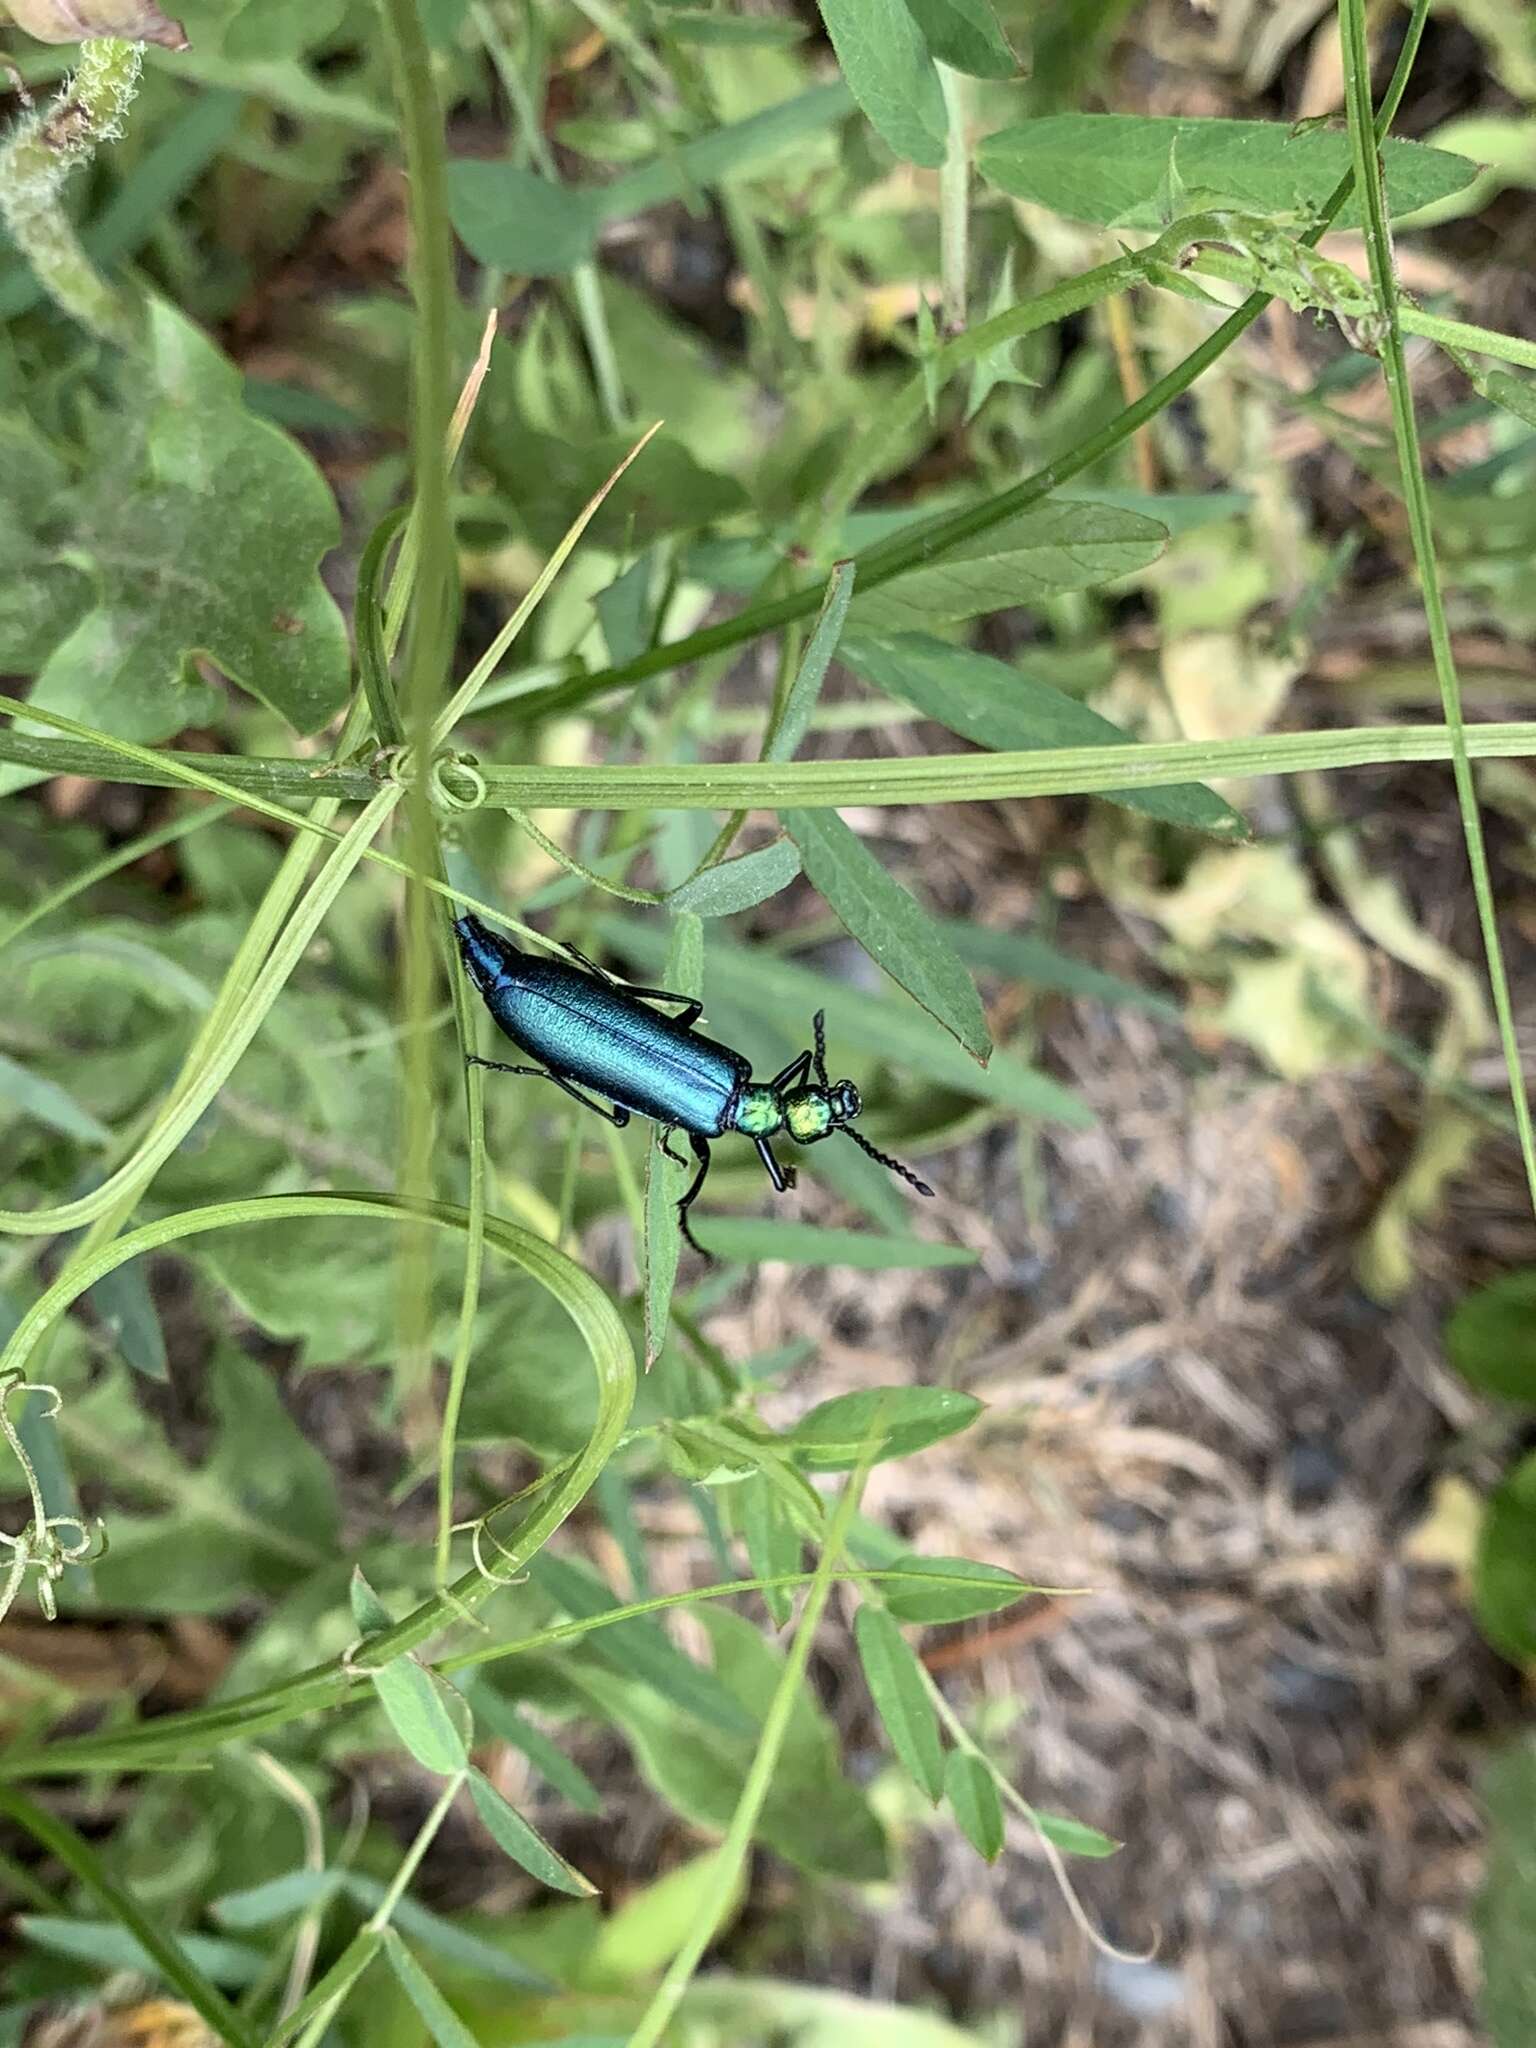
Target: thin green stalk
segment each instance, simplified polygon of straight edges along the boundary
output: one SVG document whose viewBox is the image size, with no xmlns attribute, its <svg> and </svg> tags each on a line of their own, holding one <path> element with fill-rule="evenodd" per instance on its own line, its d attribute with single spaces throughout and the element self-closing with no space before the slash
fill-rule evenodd
<svg viewBox="0 0 1536 2048">
<path fill-rule="evenodd" d="M 1526 1091 L 1462 709 L 1460 687 L 1439 578 L 1428 491 L 1422 465 L 1412 393 L 1403 346 L 1398 289 L 1380 158 L 1371 119 L 1369 47 L 1364 0 L 1340 0 L 1339 14 L 1347 109 L 1356 183 L 1360 193 L 1371 282 L 1380 310 L 1380 356 L 1392 409 L 1393 429 L 1410 533 L 1434 665 L 1444 708 L 1454 777 L 1492 993 L 1531 1202 L 1536 1210 L 1536 1138 Z"/>
<path fill-rule="evenodd" d="M 875 1446 L 872 1442 L 848 1481 L 829 1525 L 826 1542 L 790 1649 L 764 1718 L 758 1746 L 722 1845 L 716 1855 L 710 1901 L 697 1913 L 692 1929 L 665 1973 L 629 2040 L 628 2048 L 657 2048 L 724 1916 L 750 1852 L 753 1836 L 772 1787 L 819 1625 L 833 1586 L 837 1565 L 860 1498 Z"/>
<path fill-rule="evenodd" d="M 937 66 L 948 121 L 945 159 L 940 172 L 940 257 L 943 330 L 948 337 L 960 334 L 967 325 L 968 301 L 970 198 L 969 89 L 966 77 L 940 62 Z"/>
<path fill-rule="evenodd" d="M 169 1986 L 178 1992 L 230 2048 L 255 2048 L 256 2037 L 214 1984 L 188 1958 L 178 1942 L 109 1873 L 93 1848 L 63 1821 L 19 1791 L 5 1787 L 0 1790 L 0 1813 L 21 1826 L 84 1885 L 155 1963 Z"/>
<path fill-rule="evenodd" d="M 562 184 L 557 163 L 547 142 L 512 43 L 504 7 L 491 4 L 491 0 L 477 0 L 471 12 L 515 115 L 524 145 L 542 176 L 554 185 Z M 601 407 L 610 429 L 619 430 L 628 422 L 621 377 L 595 263 L 589 260 L 575 265 L 571 273 L 571 291 Z"/>
<path fill-rule="evenodd" d="M 448 492 L 451 350 L 451 324 L 455 303 L 444 144 L 433 62 L 415 0 L 380 0 L 404 135 L 411 237 L 410 279 L 416 314 L 413 332 L 411 440 L 415 522 L 419 550 L 407 638 L 402 722 L 417 759 L 404 804 L 411 867 L 420 875 L 432 870 L 441 855 L 427 774 L 433 720 L 444 695 L 449 668 L 452 542 Z M 424 1429 L 431 1356 L 432 1298 L 429 1239 L 421 1227 L 408 1231 L 398 1269 L 397 1299 L 401 1336 L 397 1383 L 408 1424 L 416 1416 Z M 403 1119 L 399 1186 L 410 1200 L 430 1196 L 433 1184 L 433 1046 L 424 1033 L 411 1032 L 402 1044 Z M 420 1021 L 435 1007 L 437 962 L 428 897 L 415 883 L 405 891 L 401 1010 L 406 1024 Z"/>
<path fill-rule="evenodd" d="M 1179 397 L 1243 335 L 1271 303 L 1271 294 L 1256 291 L 1178 365 L 1083 443 L 1014 486 L 975 505 L 925 523 L 919 530 L 872 548 L 856 559 L 860 591 L 874 589 L 1042 501 L 1053 491 L 1113 453 Z M 816 611 L 823 587 L 816 581 L 729 620 L 645 652 L 634 659 L 520 700 L 543 716 L 574 707 L 613 690 L 725 651 Z M 1378 133 L 1384 134 L 1405 89 L 1432 0 L 1416 0 L 1378 121 Z M 1312 247 L 1331 225 L 1353 189 L 1352 171 L 1339 182 L 1303 241 Z M 1097 297 L 1108 274 L 1120 272 L 1117 262 L 1088 275 Z M 949 346 L 956 350 L 973 339 L 965 334 Z"/>
<path fill-rule="evenodd" d="M 514 808 L 628 811 L 643 807 L 713 810 L 964 802 L 1169 786 L 1192 781 L 1448 760 L 1452 749 L 1446 725 L 1366 726 L 1192 741 L 869 759 L 799 760 L 788 762 L 543 765 L 535 763 L 480 768 L 488 805 Z M 343 843 L 335 828 L 284 806 L 281 797 L 304 803 L 315 791 L 314 766 L 282 758 L 220 756 L 217 777 L 204 766 L 211 757 L 142 748 L 101 735 L 60 741 L 0 730 L 0 758 L 56 774 L 77 773 L 133 785 L 200 788 L 243 804 L 306 835 Z M 1536 753 L 1536 721 L 1489 721 L 1466 730 L 1466 746 L 1473 759 L 1527 758 Z M 422 886 L 522 933 L 531 943 L 548 943 L 542 935 L 466 892 L 443 887 L 427 872 Z M 367 766 L 328 771 L 327 787 L 351 802 L 377 798 L 380 786 Z M 0 717 L 16 714 L 75 734 L 90 730 L 54 714 L 0 698 Z M 415 874 L 407 864 L 371 846 L 361 857 L 398 874 Z"/>
<path fill-rule="evenodd" d="M 181 1764 L 188 1768 L 219 1747 L 289 1723 L 312 1711 L 369 1695 L 369 1679 L 344 1671 L 321 1693 L 316 1671 L 219 1705 L 162 1716 L 136 1727 L 111 1733 L 55 1738 L 41 1749 L 0 1751 L 0 1781 Z M 816 1573 L 797 1572 L 733 1580 L 656 1596 L 546 1626 L 528 1636 L 485 1643 L 434 1661 L 433 1668 L 447 1676 L 492 1662 L 545 1652 L 609 1627 L 701 1601 L 754 1595 L 771 1590 L 797 1591 L 814 1583 Z M 855 1568 L 835 1571 L 835 1579 L 877 1584 L 890 1580 L 912 1587 L 925 1582 L 922 1570 Z M 1069 1597 L 1086 1589 L 1019 1585 L 1017 1592 Z M 961 1575 L 933 1575 L 933 1584 L 953 1590 L 971 1583 Z M 565 1473 L 565 1466 L 549 1471 L 518 1499 L 524 1499 Z M 437 1626 L 451 1623 L 455 1612 L 445 1597 Z M 995 1593 L 995 1581 L 975 1580 L 981 1590 Z M 463 1579 L 450 1591 L 457 1597 Z"/>
<path fill-rule="evenodd" d="M 63 189 L 73 171 L 88 161 L 98 147 L 121 134 L 123 117 L 137 92 L 142 65 L 142 45 L 105 36 L 82 44 L 75 73 L 55 102 L 22 116 L 0 148 L 0 213 L 38 280 L 60 307 L 97 336 L 124 349 L 133 349 L 138 337 L 137 308 L 100 277 L 83 247 L 63 206 Z"/>
</svg>

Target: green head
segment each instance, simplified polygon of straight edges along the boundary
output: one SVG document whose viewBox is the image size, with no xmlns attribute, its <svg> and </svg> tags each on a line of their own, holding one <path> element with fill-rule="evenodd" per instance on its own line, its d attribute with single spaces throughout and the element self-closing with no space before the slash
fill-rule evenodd
<svg viewBox="0 0 1536 2048">
<path fill-rule="evenodd" d="M 849 1079 L 830 1081 L 826 1068 L 824 1015 L 818 1012 L 814 1019 L 815 1050 L 805 1052 L 770 1083 L 747 1083 L 742 1089 L 733 1114 L 734 1129 L 754 1139 L 778 1189 L 793 1182 L 792 1170 L 778 1168 L 766 1140 L 782 1131 L 800 1145 L 814 1144 L 835 1131 L 843 1131 L 869 1156 L 898 1175 L 922 1195 L 932 1195 L 932 1189 L 898 1161 L 877 1150 L 852 1126 L 863 1110 L 859 1091 Z"/>
</svg>

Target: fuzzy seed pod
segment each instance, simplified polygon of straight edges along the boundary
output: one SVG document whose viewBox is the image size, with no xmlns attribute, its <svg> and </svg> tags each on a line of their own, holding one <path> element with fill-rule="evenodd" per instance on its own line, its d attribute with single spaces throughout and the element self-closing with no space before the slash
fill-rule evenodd
<svg viewBox="0 0 1536 2048">
<path fill-rule="evenodd" d="M 0 13 L 7 12 L 24 31 L 47 43 L 64 43 L 106 38 L 159 45 L 177 51 L 190 47 L 182 25 L 164 14 L 149 0 L 0 0 Z"/>
</svg>

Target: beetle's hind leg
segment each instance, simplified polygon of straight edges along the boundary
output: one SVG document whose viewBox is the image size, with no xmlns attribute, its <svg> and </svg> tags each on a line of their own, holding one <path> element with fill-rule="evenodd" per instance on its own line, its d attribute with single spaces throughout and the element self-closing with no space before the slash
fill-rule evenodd
<svg viewBox="0 0 1536 2048">
<path fill-rule="evenodd" d="M 681 1233 L 688 1244 L 705 1259 L 713 1263 L 713 1256 L 699 1242 L 694 1235 L 689 1220 L 689 1212 L 706 1179 L 711 1163 L 710 1149 L 705 1140 L 691 1133 L 689 1141 L 695 1159 L 698 1163 L 694 1179 L 678 1203 L 677 1214 Z"/>
<path fill-rule="evenodd" d="M 633 998 L 675 1003 L 681 1006 L 681 1013 L 675 1021 L 684 1028 L 691 1028 L 703 1012 L 703 1001 L 675 992 L 624 983 L 568 943 L 563 942 L 565 951 L 585 969 L 604 983 Z"/>
<path fill-rule="evenodd" d="M 622 1104 L 606 1104 L 587 1094 L 559 1075 L 544 1067 L 496 1062 L 471 1053 L 467 1063 L 490 1070 L 522 1076 L 548 1079 L 584 1107 L 595 1112 L 618 1128 L 624 1128 L 630 1120 L 631 1111 Z"/>
<path fill-rule="evenodd" d="M 686 1166 L 689 1162 L 671 1145 L 671 1138 L 676 1126 L 665 1126 L 659 1136 L 660 1148 L 671 1161 L 681 1166 Z"/>
</svg>

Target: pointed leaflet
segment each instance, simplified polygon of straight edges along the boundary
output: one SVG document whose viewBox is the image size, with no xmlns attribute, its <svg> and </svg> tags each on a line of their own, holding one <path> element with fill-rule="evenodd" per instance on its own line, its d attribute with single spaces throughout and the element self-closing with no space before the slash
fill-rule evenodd
<svg viewBox="0 0 1536 2048">
<path fill-rule="evenodd" d="M 944 160 L 947 118 L 937 70 L 905 0 L 817 0 L 840 67 L 857 104 L 890 148 L 900 157 L 929 168 L 938 168 Z"/>
<path fill-rule="evenodd" d="M 392 1968 L 437 2048 L 479 2048 L 479 2044 L 452 2009 L 393 1928 L 385 1928 L 383 1945 Z"/>
<path fill-rule="evenodd" d="M 763 751 L 764 760 L 787 761 L 794 757 L 807 731 L 847 617 L 854 590 L 856 566 L 852 559 L 834 564 L 816 624 L 795 677 L 775 715 Z"/>
<path fill-rule="evenodd" d="M 1057 594 L 1082 590 L 1137 572 L 1157 559 L 1166 544 L 1167 531 L 1160 523 L 1124 506 L 1055 498 L 1016 515 L 890 581 L 864 590 L 855 600 L 851 617 L 855 626 L 891 632 L 966 619 L 1010 607 L 1030 605 Z"/>
<path fill-rule="evenodd" d="M 980 144 L 976 159 L 979 175 L 1012 196 L 1037 202 L 1073 219 L 1099 224 L 1161 228 L 1157 202 L 1175 143 L 1179 176 L 1191 197 L 1295 217 L 1298 211 L 1319 207 L 1351 165 L 1349 137 L 1342 132 L 1315 129 L 1300 134 L 1283 122 L 1068 113 L 1043 116 L 992 134 Z M 1470 160 L 1413 142 L 1391 139 L 1381 149 L 1391 212 L 1399 216 L 1466 187 L 1478 170 Z M 1342 210 L 1336 226 L 1359 225 L 1359 206 L 1352 201 Z"/>
<path fill-rule="evenodd" d="M 943 1752 L 937 1718 L 916 1656 L 904 1639 L 896 1623 L 883 1609 L 865 1604 L 855 1616 L 855 1638 L 868 1689 L 899 1761 L 932 1803 L 937 1804 L 944 1788 Z"/>
<path fill-rule="evenodd" d="M 782 1441 L 801 1462 L 818 1471 L 850 1470 L 858 1461 L 877 1414 L 881 1432 L 871 1462 L 906 1456 L 966 1428 L 985 1405 L 976 1397 L 953 1389 L 916 1386 L 894 1386 L 861 1390 L 827 1399 L 805 1414 Z"/>
<path fill-rule="evenodd" d="M 577 1897 L 593 1896 L 596 1888 L 555 1851 L 478 1770 L 471 1770 L 469 1784 L 471 1798 L 484 1825 L 503 1852 L 532 1876 L 550 1888 Z"/>
<path fill-rule="evenodd" d="M 1010 79 L 1019 73 L 1020 65 L 1002 30 L 988 0 L 906 0 L 932 55 L 952 68 L 983 79 Z"/>
<path fill-rule="evenodd" d="M 667 906 L 675 912 L 688 912 L 700 917 L 728 916 L 753 907 L 788 887 L 801 871 L 800 853 L 791 840 L 781 837 L 758 849 L 701 869 L 667 896 Z"/>
<path fill-rule="evenodd" d="M 368 1672 L 373 1688 L 399 1741 L 424 1768 L 438 1775 L 451 1776 L 468 1768 L 467 1746 L 472 1724 L 468 1709 L 461 1695 L 407 1652 Z M 392 1625 L 392 1618 L 357 1567 L 349 1584 L 353 1615 L 364 1635 L 356 1661 L 367 1668 L 367 1638 Z"/>
<path fill-rule="evenodd" d="M 899 983 L 983 1065 L 993 1049 L 981 1004 L 969 975 L 935 922 L 885 870 L 834 810 L 790 811 L 782 813 L 783 823 L 799 848 L 806 874 L 829 905 L 878 966 Z"/>
<path fill-rule="evenodd" d="M 968 1751 L 952 1750 L 945 1761 L 944 1791 L 956 1820 L 970 1842 L 989 1864 L 997 1859 L 1004 1844 L 1004 1821 L 999 1796 L 992 1774 L 980 1758 Z"/>
</svg>

